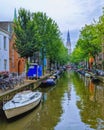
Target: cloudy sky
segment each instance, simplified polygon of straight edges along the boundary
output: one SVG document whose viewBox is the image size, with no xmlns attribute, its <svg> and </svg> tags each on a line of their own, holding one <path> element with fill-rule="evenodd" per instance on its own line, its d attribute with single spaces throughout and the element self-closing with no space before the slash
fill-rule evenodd
<svg viewBox="0 0 104 130">
<path fill-rule="evenodd" d="M 18 9 L 17 10 L 21 7 L 31 11 L 31 12 L 35 12 L 39 11 L 44 12 L 50 17 L 57 22 L 61 32 L 62 32 L 62 36 L 65 44 L 66 41 L 67 33 L 68 29 L 70 32 L 70 37 L 72 45 L 72 47 L 74 47 L 79 35 L 79 32 L 84 25 L 87 24 L 91 24 L 95 18 L 96 21 L 102 14 L 102 7 L 104 7 L 104 0 L 1 0 L 0 5 L 0 21 L 12 21 L 14 16 L 14 8 Z"/>
</svg>

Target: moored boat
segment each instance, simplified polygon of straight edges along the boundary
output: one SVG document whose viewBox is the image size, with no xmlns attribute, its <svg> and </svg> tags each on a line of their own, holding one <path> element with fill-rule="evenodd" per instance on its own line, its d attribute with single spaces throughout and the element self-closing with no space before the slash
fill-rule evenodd
<svg viewBox="0 0 104 130">
<path fill-rule="evenodd" d="M 40 92 L 34 92 L 30 90 L 28 90 L 26 91 L 20 92 L 15 95 L 12 99 L 3 105 L 3 110 L 7 118 L 8 119 L 9 119 L 24 113 L 36 107 L 40 102 L 42 97 L 42 93 Z"/>
<path fill-rule="evenodd" d="M 85 77 L 90 78 L 92 76 L 90 74 L 86 72 L 85 75 Z"/>
<path fill-rule="evenodd" d="M 41 82 L 40 86 L 43 87 L 52 86 L 56 85 L 56 80 L 53 79 L 53 78 L 49 78 Z"/>
</svg>

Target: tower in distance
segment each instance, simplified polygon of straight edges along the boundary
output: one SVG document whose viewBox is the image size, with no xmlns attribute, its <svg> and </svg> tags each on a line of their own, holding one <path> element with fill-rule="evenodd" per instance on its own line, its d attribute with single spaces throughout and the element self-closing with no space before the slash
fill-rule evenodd
<svg viewBox="0 0 104 130">
<path fill-rule="evenodd" d="M 67 35 L 67 39 L 66 46 L 68 50 L 68 54 L 71 54 L 71 47 L 70 34 L 68 29 Z"/>
</svg>

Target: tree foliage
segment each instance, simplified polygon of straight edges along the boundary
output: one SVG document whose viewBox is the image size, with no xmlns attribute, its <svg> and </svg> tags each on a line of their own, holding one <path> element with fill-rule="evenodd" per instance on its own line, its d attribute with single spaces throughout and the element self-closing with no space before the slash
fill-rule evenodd
<svg viewBox="0 0 104 130">
<path fill-rule="evenodd" d="M 60 36 L 61 34 L 58 26 L 56 22 L 52 19 L 45 14 L 47 13 L 39 12 L 31 13 L 31 12 L 26 10 L 22 8 L 20 8 L 20 9 L 18 12 L 18 19 L 14 21 L 14 25 L 15 41 L 15 46 L 14 46 L 17 51 L 17 52 L 21 55 L 19 56 L 27 58 L 33 56 L 33 54 L 37 51 L 41 51 L 43 57 L 44 59 L 44 55 L 49 58 L 52 62 L 57 60 L 57 62 L 67 61 L 64 59 L 68 59 L 68 54 L 63 44 L 62 40 Z"/>
<path fill-rule="evenodd" d="M 101 44 L 104 43 L 104 8 L 103 11 L 103 15 L 99 17 L 99 18 L 98 22 L 94 21 L 95 22 L 89 25 L 86 25 L 81 29 L 79 38 L 77 42 L 76 46 L 70 58 L 71 61 L 73 62 L 77 62 L 81 63 L 80 62 L 85 60 L 85 58 L 90 57 L 90 56 L 94 58 L 99 54 L 100 51 L 101 53 Z"/>
<path fill-rule="evenodd" d="M 20 55 L 22 57 L 26 58 L 33 55 L 34 51 L 38 50 L 37 49 L 36 40 L 34 34 L 35 36 L 33 24 L 31 18 L 32 20 L 32 15 L 29 11 L 25 11 L 27 10 L 21 8 L 19 11 L 19 15 L 17 20 L 14 21 L 14 25 L 15 41 L 15 48 Z"/>
</svg>

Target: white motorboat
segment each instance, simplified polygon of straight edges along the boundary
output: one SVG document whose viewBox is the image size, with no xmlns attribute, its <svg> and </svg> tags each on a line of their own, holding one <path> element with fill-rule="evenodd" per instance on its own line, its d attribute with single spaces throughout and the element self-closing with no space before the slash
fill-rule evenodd
<svg viewBox="0 0 104 130">
<path fill-rule="evenodd" d="M 4 111 L 7 118 L 8 119 L 12 118 L 28 111 L 36 107 L 40 102 L 42 97 L 42 93 L 40 92 L 34 92 L 30 90 L 25 91 L 21 92 L 20 92 L 15 95 L 12 99 L 3 105 L 3 111 Z"/>
</svg>

